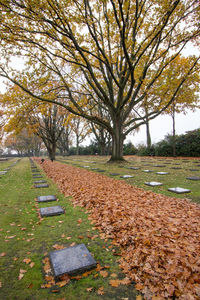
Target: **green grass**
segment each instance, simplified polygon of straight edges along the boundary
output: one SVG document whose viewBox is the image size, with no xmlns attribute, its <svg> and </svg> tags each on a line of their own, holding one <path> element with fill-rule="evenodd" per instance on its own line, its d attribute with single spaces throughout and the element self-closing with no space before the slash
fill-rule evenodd
<svg viewBox="0 0 200 300">
<path fill-rule="evenodd" d="M 128 183 L 135 186 L 139 187 L 145 190 L 150 190 L 156 193 L 163 194 L 167 196 L 179 198 L 188 198 L 197 203 L 200 203 L 200 181 L 195 181 L 186 179 L 187 177 L 194 176 L 200 176 L 200 160 L 184 160 L 177 158 L 174 159 L 172 158 L 167 159 L 163 158 L 140 157 L 134 156 L 125 157 L 128 163 L 107 163 L 109 157 L 89 156 L 71 156 L 69 157 L 58 157 L 58 161 L 80 167 L 89 166 L 88 170 L 91 170 L 91 168 L 99 168 L 105 170 L 105 172 L 101 174 L 117 179 L 124 180 Z M 191 193 L 181 194 L 176 194 L 169 191 L 166 189 L 173 187 L 177 187 L 177 186 L 191 190 Z M 144 184 L 144 183 L 149 181 L 155 181 L 162 182 L 164 185 L 157 187 L 151 187 Z M 133 178 L 127 179 L 121 179 L 120 176 L 126 174 L 133 175 Z M 159 171 L 169 172 L 169 175 L 159 175 L 155 173 Z M 141 168 L 138 170 L 132 170 L 127 168 L 131 166 L 135 166 Z M 112 177 L 109 173 L 119 173 L 120 175 L 118 176 Z M 142 172 L 146 169 L 152 170 L 154 172 L 148 173 Z M 165 163 L 165 167 L 155 167 L 155 165 L 164 165 Z M 174 167 L 179 167 L 182 169 L 171 169 Z M 196 169 L 199 171 L 191 171 L 188 169 Z M 93 172 L 97 172 L 95 169 Z"/>
<path fill-rule="evenodd" d="M 55 185 L 47 178 L 50 188 L 38 189 L 34 189 L 30 165 L 28 159 L 22 159 L 4 176 L 0 180 L 1 217 L 0 221 L 0 299 L 4 300 L 7 299 L 12 300 L 65 299 L 69 300 L 80 299 L 122 299 L 126 298 L 131 299 L 135 299 L 138 293 L 134 288 L 134 284 L 127 286 L 121 285 L 117 288 L 112 287 L 109 283 L 111 273 L 116 273 L 119 279 L 126 277 L 120 271 L 117 261 L 120 257 L 113 255 L 113 248 L 109 248 L 111 241 L 106 241 L 100 238 L 98 233 L 88 219 L 88 215 L 84 209 L 73 207 L 70 198 L 66 198 L 60 193 Z M 79 280 L 71 280 L 69 284 L 61 288 L 56 288 L 58 293 L 53 293 L 54 288 L 42 289 L 41 285 L 45 283 L 45 278 L 43 268 L 42 260 L 50 251 L 54 250 L 53 245 L 57 244 L 67 246 L 75 242 L 77 244 L 84 242 L 96 260 L 102 267 L 106 265 L 111 267 L 108 270 L 108 277 L 104 278 L 95 270 L 88 276 Z M 59 200 L 56 204 L 61 205 L 65 210 L 65 215 L 44 218 L 40 223 L 37 212 L 37 207 L 51 206 L 52 202 L 45 204 L 37 204 L 35 200 L 37 196 L 55 194 Z M 29 258 L 35 264 L 32 268 L 22 260 Z M 18 280 L 20 269 L 27 270 L 22 279 Z M 97 290 L 103 286 L 105 293 L 103 296 L 98 295 Z M 92 286 L 93 288 L 92 292 L 85 291 Z M 90 238 L 95 235 L 99 236 L 95 240 Z M 82 223 L 77 222 L 81 217 Z M 71 237 L 70 241 L 65 237 Z M 7 165 L 6 161 L 3 168 Z M 1 254 L 5 252 L 5 256 Z"/>
</svg>

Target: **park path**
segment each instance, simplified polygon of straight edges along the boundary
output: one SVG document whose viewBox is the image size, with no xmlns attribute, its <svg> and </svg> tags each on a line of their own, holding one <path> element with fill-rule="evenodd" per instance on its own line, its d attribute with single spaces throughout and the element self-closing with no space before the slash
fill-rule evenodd
<svg viewBox="0 0 200 300">
<path fill-rule="evenodd" d="M 91 171 L 66 165 L 58 162 L 45 161 L 41 166 L 47 174 L 58 186 L 62 193 L 66 196 L 72 196 L 72 200 L 74 204 L 84 207 L 90 212 L 90 218 L 95 225 L 101 232 L 101 238 L 111 238 L 114 244 L 120 247 L 120 251 L 121 257 L 119 261 L 121 267 L 125 274 L 132 280 L 136 282 L 136 288 L 144 294 L 146 299 L 152 299 L 153 295 L 157 295 L 159 299 L 176 297 L 180 299 L 200 299 L 200 205 L 193 203 L 186 199 L 180 199 L 169 197 L 134 187 L 120 180 L 116 180 L 100 174 L 95 173 Z"/>
</svg>

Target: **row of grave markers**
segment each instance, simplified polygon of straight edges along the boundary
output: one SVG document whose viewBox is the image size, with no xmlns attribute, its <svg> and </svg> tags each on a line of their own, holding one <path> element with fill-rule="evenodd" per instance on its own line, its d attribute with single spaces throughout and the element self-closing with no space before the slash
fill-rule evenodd
<svg viewBox="0 0 200 300">
<path fill-rule="evenodd" d="M 80 244 L 72 247 L 65 248 L 61 250 L 51 251 L 49 254 L 50 261 L 56 281 L 61 276 L 65 274 L 70 275 L 79 274 L 77 273 L 82 273 L 95 267 L 97 263 L 92 256 L 84 244 Z M 65 213 L 64 209 L 60 206 L 53 206 L 47 207 L 40 208 L 40 213 L 41 217 L 44 217 L 60 215 Z M 37 203 L 44 203 L 48 202 L 57 201 L 56 195 L 46 195 L 44 196 L 37 196 Z M 30 160 L 33 179 L 43 178 L 37 167 L 31 158 Z M 49 186 L 46 180 L 41 179 L 34 181 L 34 188 L 48 188 Z"/>
<path fill-rule="evenodd" d="M 168 191 L 173 192 L 178 194 L 189 193 L 191 192 L 191 190 L 180 187 L 171 187 L 173 188 L 168 188 Z M 132 178 L 135 176 L 129 174 L 123 175 L 121 175 L 121 177 L 119 173 L 111 173 L 108 175 L 112 176 L 120 176 L 120 178 L 127 179 Z M 155 181 L 151 181 L 149 182 L 144 182 L 145 185 L 152 186 L 152 187 L 159 186 L 163 185 L 163 183 Z M 189 180 L 199 181 L 200 179 L 200 177 L 198 176 L 192 176 L 185 178 Z M 140 168 L 141 167 L 137 167 L 131 166 L 133 167 L 127 167 L 127 169 L 135 170 L 139 170 Z M 92 168 L 90 169 L 99 172 L 104 172 L 106 171 L 98 168 Z M 161 175 L 167 175 L 170 173 L 168 172 L 155 172 L 156 174 Z M 146 169 L 141 171 L 148 173 L 154 172 L 152 170 L 151 170 Z M 154 167 L 165 167 L 165 165 L 154 165 Z M 188 169 L 191 171 L 200 171 L 197 169 Z M 88 169 L 91 167 L 89 166 L 84 166 L 82 167 Z M 174 169 L 180 169 L 182 168 L 176 167 L 171 168 Z"/>
<path fill-rule="evenodd" d="M 14 162 L 9 166 L 2 171 L 0 171 L 0 178 L 8 173 L 12 168 L 12 167 L 16 165 L 18 161 L 19 163 L 20 159 L 18 159 L 18 160 Z M 4 161 L 3 159 L 2 161 Z"/>
</svg>

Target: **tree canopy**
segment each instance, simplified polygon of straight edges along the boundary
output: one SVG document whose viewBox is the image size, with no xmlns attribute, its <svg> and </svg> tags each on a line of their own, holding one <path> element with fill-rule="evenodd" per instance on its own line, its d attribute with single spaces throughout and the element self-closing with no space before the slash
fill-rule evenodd
<svg viewBox="0 0 200 300">
<path fill-rule="evenodd" d="M 198 47 L 200 30 L 199 21 L 199 0 L 176 0 L 172 1 L 154 0 L 84 0 L 80 1 L 74 0 L 45 0 L 41 1 L 29 0 L 0 0 L 0 24 L 1 56 L 0 75 L 19 85 L 22 89 L 39 100 L 56 103 L 63 106 L 69 111 L 105 128 L 110 134 L 112 138 L 112 160 L 122 158 L 123 141 L 128 133 L 145 123 L 147 116 L 149 121 L 164 111 L 173 101 L 179 90 L 194 68 L 198 67 L 199 57 L 191 57 L 190 62 L 185 70 L 180 75 L 172 94 L 166 99 L 162 98 L 160 103 L 155 102 L 154 109 L 150 112 L 141 111 L 141 105 L 147 95 L 153 90 L 160 78 L 176 58 L 191 41 Z M 26 67 L 21 73 L 14 71 L 11 63 L 13 55 L 25 57 Z M 110 115 L 110 121 L 101 117 L 94 108 L 98 105 Z M 131 117 L 134 111 L 135 118 Z"/>
</svg>

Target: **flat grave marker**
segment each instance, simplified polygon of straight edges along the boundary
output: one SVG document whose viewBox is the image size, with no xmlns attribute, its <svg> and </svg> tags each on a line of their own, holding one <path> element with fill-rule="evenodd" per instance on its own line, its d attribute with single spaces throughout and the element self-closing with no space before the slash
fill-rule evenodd
<svg viewBox="0 0 200 300">
<path fill-rule="evenodd" d="M 166 175 L 170 173 L 166 172 L 156 172 L 156 174 L 161 175 Z"/>
<path fill-rule="evenodd" d="M 99 173 L 104 172 L 105 172 L 105 170 L 97 170 L 97 172 L 101 172 Z"/>
<path fill-rule="evenodd" d="M 182 168 L 180 167 L 171 167 L 171 169 L 173 169 L 178 170 Z"/>
<path fill-rule="evenodd" d="M 37 169 L 34 169 L 33 168 L 32 173 L 34 173 L 41 172 Z"/>
<path fill-rule="evenodd" d="M 154 172 L 152 170 L 143 170 L 143 172 L 147 173 Z"/>
<path fill-rule="evenodd" d="M 7 174 L 8 171 L 0 171 L 0 175 L 3 175 Z"/>
<path fill-rule="evenodd" d="M 117 173 L 111 173 L 108 175 L 113 176 L 119 176 L 121 174 Z"/>
<path fill-rule="evenodd" d="M 34 181 L 34 184 L 47 183 L 47 181 L 45 180 L 36 180 L 38 181 Z"/>
<path fill-rule="evenodd" d="M 198 181 L 200 180 L 200 177 L 196 176 L 190 176 L 192 177 L 188 177 L 185 179 Z"/>
<path fill-rule="evenodd" d="M 33 175 L 33 178 L 43 178 L 43 176 L 41 175 Z"/>
<path fill-rule="evenodd" d="M 198 169 L 190 169 L 188 170 L 193 172 L 200 171 Z"/>
<path fill-rule="evenodd" d="M 157 164 L 159 165 L 153 165 L 153 167 L 162 167 L 160 168 L 167 167 L 165 165 L 161 165 Z"/>
<path fill-rule="evenodd" d="M 34 187 L 37 188 L 45 188 L 49 187 L 49 185 L 44 183 L 45 184 L 35 184 Z"/>
<path fill-rule="evenodd" d="M 44 196 L 38 196 L 37 198 L 37 202 L 45 202 L 56 201 L 57 199 L 55 195 L 48 195 Z"/>
<path fill-rule="evenodd" d="M 51 263 L 55 277 L 58 277 L 62 275 L 67 274 L 69 275 L 82 273 L 95 267 L 96 267 L 96 262 L 84 244 L 80 244 L 78 245 L 60 250 L 53 251 L 49 253 Z"/>
<path fill-rule="evenodd" d="M 40 208 L 40 213 L 41 217 L 54 216 L 58 215 L 63 214 L 65 213 L 64 209 L 60 206 L 50 206 L 52 207 L 48 207 Z"/>
<path fill-rule="evenodd" d="M 179 194 L 192 192 L 190 191 L 192 190 L 182 188 L 180 187 L 177 187 L 173 188 L 168 188 L 168 192 L 169 191 Z"/>
<path fill-rule="evenodd" d="M 121 178 L 128 179 L 129 178 L 133 178 L 133 176 L 131 175 L 123 175 L 119 177 Z"/>
<path fill-rule="evenodd" d="M 157 182 L 151 181 L 153 182 L 145 182 L 145 184 L 149 186 L 154 186 L 152 187 L 156 186 L 160 186 L 164 184 L 163 183 Z"/>
<path fill-rule="evenodd" d="M 139 167 L 127 167 L 127 169 L 138 170 L 141 168 Z"/>
</svg>

